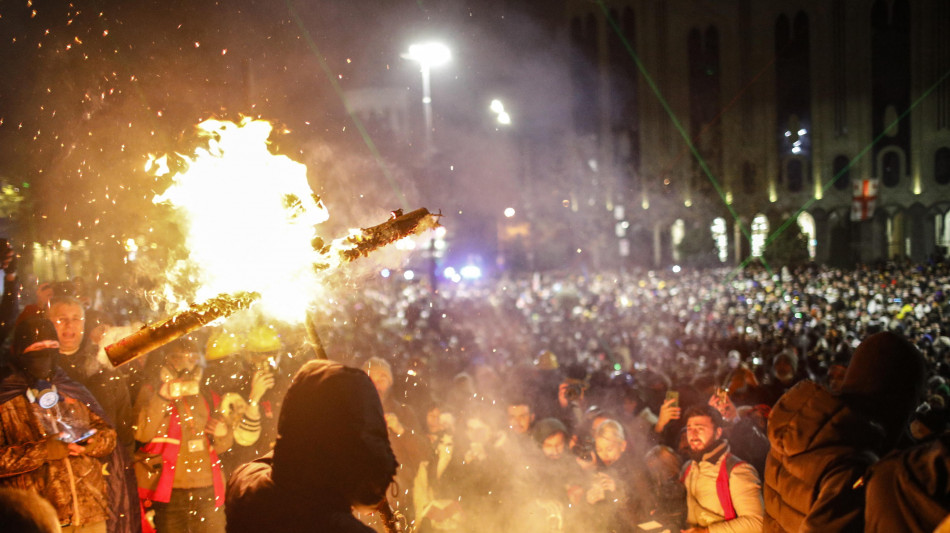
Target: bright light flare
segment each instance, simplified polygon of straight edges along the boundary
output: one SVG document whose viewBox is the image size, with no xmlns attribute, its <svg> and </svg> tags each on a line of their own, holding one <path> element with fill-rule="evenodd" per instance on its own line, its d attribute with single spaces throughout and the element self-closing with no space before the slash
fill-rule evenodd
<svg viewBox="0 0 950 533">
<path fill-rule="evenodd" d="M 203 301 L 219 294 L 252 291 L 262 294 L 259 305 L 266 315 L 288 322 L 298 322 L 303 319 L 308 305 L 317 297 L 320 287 L 312 265 L 320 260 L 311 243 L 314 236 L 314 226 L 328 219 L 327 211 L 314 195 L 307 179 L 305 166 L 287 157 L 273 154 L 268 149 L 268 138 L 273 128 L 269 122 L 245 118 L 240 124 L 213 120 L 198 125 L 199 135 L 207 140 L 207 146 L 197 149 L 192 156 L 182 156 L 187 164 L 172 177 L 173 183 L 164 193 L 155 197 L 153 202 L 169 204 L 181 215 L 186 247 L 190 255 L 170 268 L 165 297 L 185 308 L 188 298 Z M 195 295 L 176 295 L 172 287 L 182 285 L 184 275 L 197 284 Z M 157 160 L 149 167 L 159 172 L 168 166 Z"/>
<path fill-rule="evenodd" d="M 478 266 L 474 265 L 466 265 L 459 270 L 459 274 L 460 274 L 462 278 L 471 280 L 478 279 L 482 276 L 482 271 Z"/>
<path fill-rule="evenodd" d="M 427 43 L 409 45 L 408 53 L 403 54 L 402 57 L 419 63 L 422 68 L 429 68 L 441 66 L 447 63 L 451 60 L 451 51 L 447 46 L 441 43 L 433 42 Z"/>
</svg>

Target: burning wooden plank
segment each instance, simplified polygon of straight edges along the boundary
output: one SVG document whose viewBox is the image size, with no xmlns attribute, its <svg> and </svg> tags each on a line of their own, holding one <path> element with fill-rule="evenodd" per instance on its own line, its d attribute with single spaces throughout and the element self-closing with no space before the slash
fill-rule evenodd
<svg viewBox="0 0 950 533">
<path fill-rule="evenodd" d="M 261 296 L 257 293 L 244 292 L 232 295 L 222 294 L 200 305 L 196 305 L 161 322 L 144 327 L 140 330 L 105 348 L 106 353 L 113 365 L 119 366 L 173 341 L 218 319 L 223 318 L 248 307 Z M 333 260 L 313 265 L 317 270 L 325 270 L 335 265 L 353 261 L 397 240 L 438 227 L 438 215 L 430 213 L 427 209 L 421 208 L 404 215 L 401 210 L 396 210 L 388 221 L 372 227 L 361 229 L 359 233 L 337 240 L 333 244 L 324 246 L 319 242 L 313 246 L 323 255 Z M 317 338 L 314 330 L 309 332 L 312 339 Z M 313 328 L 312 323 L 308 323 L 308 328 Z"/>
<path fill-rule="evenodd" d="M 378 225 L 367 228 L 361 228 L 358 233 L 336 241 L 332 244 L 324 246 L 318 242 L 314 247 L 323 255 L 328 256 L 328 262 L 315 264 L 315 269 L 322 270 L 332 266 L 332 260 L 337 258 L 341 262 L 350 262 L 366 256 L 375 250 L 409 236 L 439 227 L 438 219 L 442 214 L 432 214 L 425 208 L 420 208 L 405 214 L 400 210 L 393 211 L 390 219 Z"/>
<path fill-rule="evenodd" d="M 202 327 L 219 318 L 226 317 L 240 310 L 248 308 L 260 295 L 256 293 L 240 293 L 233 295 L 222 294 L 202 304 L 196 305 L 161 322 L 146 326 L 134 333 L 106 347 L 105 351 L 113 366 L 119 366 Z"/>
</svg>

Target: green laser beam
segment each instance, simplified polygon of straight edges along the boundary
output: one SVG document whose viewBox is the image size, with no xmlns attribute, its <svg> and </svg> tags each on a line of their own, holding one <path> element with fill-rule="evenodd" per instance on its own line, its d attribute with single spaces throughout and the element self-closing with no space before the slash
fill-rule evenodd
<svg viewBox="0 0 950 533">
<path fill-rule="evenodd" d="M 303 35 L 308 47 L 314 55 L 325 74 L 331 86 L 343 104 L 345 110 L 357 129 L 365 144 L 370 151 L 391 188 L 401 202 L 403 209 L 407 207 L 407 200 L 396 182 L 372 139 L 365 128 L 362 122 L 356 115 L 351 108 L 340 85 L 336 80 L 333 73 L 303 22 L 296 9 L 293 0 L 284 0 L 291 16 Z"/>
<path fill-rule="evenodd" d="M 678 131 L 699 165 L 723 202 L 730 214 L 750 243 L 753 239 L 749 230 L 739 219 L 738 214 L 730 203 L 726 201 L 725 193 L 717 180 L 664 97 L 653 79 L 649 74 L 639 57 L 602 0 L 598 0 L 598 4 L 604 13 L 606 20 L 623 44 L 626 50 L 665 111 L 669 116 L 674 126 Z M 764 259 L 762 261 L 770 275 L 772 270 Z"/>
</svg>

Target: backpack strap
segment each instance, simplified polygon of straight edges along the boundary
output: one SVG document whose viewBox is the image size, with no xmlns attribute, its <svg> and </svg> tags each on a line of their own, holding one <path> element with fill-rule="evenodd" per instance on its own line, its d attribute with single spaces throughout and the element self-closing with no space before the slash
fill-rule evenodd
<svg viewBox="0 0 950 533">
<path fill-rule="evenodd" d="M 724 517 L 726 521 L 736 519 L 737 515 L 732 501 L 729 484 L 729 479 L 731 472 L 735 466 L 744 462 L 727 451 L 723 458 L 719 474 L 716 483 L 717 494 L 724 512 Z"/>
<path fill-rule="evenodd" d="M 680 484 L 684 484 L 692 465 L 692 461 L 687 461 L 683 466 L 681 470 L 680 477 Z"/>
</svg>

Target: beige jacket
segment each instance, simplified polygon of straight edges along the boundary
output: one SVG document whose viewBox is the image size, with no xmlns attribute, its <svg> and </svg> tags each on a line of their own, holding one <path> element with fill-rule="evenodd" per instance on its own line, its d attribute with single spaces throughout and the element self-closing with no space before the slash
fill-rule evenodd
<svg viewBox="0 0 950 533">
<path fill-rule="evenodd" d="M 717 480 L 729 449 L 728 442 L 723 440 L 720 445 L 705 455 L 701 461 L 690 461 L 684 482 L 687 493 L 687 523 L 691 526 L 707 527 L 710 533 L 760 533 L 763 528 L 764 506 L 760 478 L 754 467 L 744 462 L 735 465 L 729 475 L 729 490 L 737 518 L 726 522 L 724 510 L 717 491 Z"/>
</svg>

